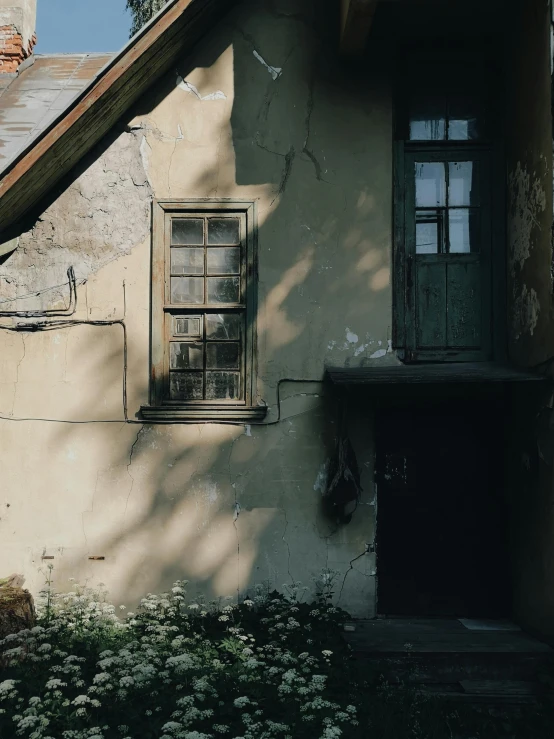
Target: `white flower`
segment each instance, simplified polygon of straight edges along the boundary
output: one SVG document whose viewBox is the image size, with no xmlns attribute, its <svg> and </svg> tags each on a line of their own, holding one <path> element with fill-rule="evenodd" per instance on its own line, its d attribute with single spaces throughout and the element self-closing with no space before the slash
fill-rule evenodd
<svg viewBox="0 0 554 739">
<path fill-rule="evenodd" d="M 334 653 L 330 650 L 323 650 L 322 653 L 324 656 L 328 657 L 332 655 Z"/>
<path fill-rule="evenodd" d="M 46 682 L 46 686 L 45 686 L 47 690 L 53 690 L 57 689 L 61 687 L 64 687 L 68 684 L 57 678 L 51 678 Z"/>
<path fill-rule="evenodd" d="M 250 702 L 249 698 L 245 696 L 237 698 L 234 701 L 234 706 L 238 708 L 242 708 Z"/>
<path fill-rule="evenodd" d="M 88 696 L 84 695 L 79 695 L 72 701 L 73 705 L 78 706 L 84 705 L 91 702 L 91 700 Z"/>
<path fill-rule="evenodd" d="M 225 615 L 220 615 L 222 616 L 219 616 L 218 620 L 224 622 L 229 620 L 229 616 Z"/>
<path fill-rule="evenodd" d="M 251 600 L 247 599 L 243 601 L 243 604 L 247 606 L 254 606 L 254 602 Z"/>
<path fill-rule="evenodd" d="M 12 679 L 8 679 L 0 683 L 0 696 L 11 692 L 16 689 L 16 683 L 19 682 Z"/>
<path fill-rule="evenodd" d="M 93 679 L 93 683 L 96 684 L 103 684 L 109 682 L 110 678 L 110 675 L 106 672 L 101 672 L 96 675 Z"/>
<path fill-rule="evenodd" d="M 162 731 L 175 731 L 180 730 L 183 728 L 181 724 L 173 721 L 169 721 L 171 722 L 168 722 L 162 726 Z"/>
</svg>

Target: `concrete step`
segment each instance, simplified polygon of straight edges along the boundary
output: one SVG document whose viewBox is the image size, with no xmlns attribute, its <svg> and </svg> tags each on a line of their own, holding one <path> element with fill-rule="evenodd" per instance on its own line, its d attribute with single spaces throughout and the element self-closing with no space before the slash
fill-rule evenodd
<svg viewBox="0 0 554 739">
<path fill-rule="evenodd" d="M 506 655 L 474 654 L 456 653 L 447 655 L 441 654 L 402 654 L 387 656 L 364 653 L 354 653 L 355 659 L 362 664 L 367 664 L 369 670 L 383 675 L 385 679 L 413 683 L 455 683 L 466 680 L 481 681 L 534 681 L 547 666 L 548 660 L 533 654 Z"/>
<path fill-rule="evenodd" d="M 542 692 L 540 684 L 533 681 L 494 681 L 490 680 L 484 681 L 463 680 L 456 683 L 444 683 L 422 684 L 418 687 L 418 693 L 428 697 L 434 697 L 454 703 L 461 703 L 476 706 L 522 706 L 537 705 Z"/>
<path fill-rule="evenodd" d="M 355 657 L 361 664 L 366 663 L 373 672 L 378 671 L 390 682 L 399 681 L 415 684 L 454 684 L 463 681 L 534 681 L 546 666 L 554 663 L 554 651 L 547 645 L 529 636 L 508 622 L 470 622 L 470 628 L 458 620 L 416 620 L 386 619 L 345 624 L 344 638 L 349 644 Z"/>
</svg>

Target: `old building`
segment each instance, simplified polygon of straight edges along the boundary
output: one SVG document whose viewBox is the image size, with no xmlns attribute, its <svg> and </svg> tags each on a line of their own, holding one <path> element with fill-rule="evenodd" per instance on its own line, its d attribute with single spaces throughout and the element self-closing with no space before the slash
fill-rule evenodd
<svg viewBox="0 0 554 739">
<path fill-rule="evenodd" d="M 416 0 L 257 0 L 173 0 L 117 55 L 32 55 L 35 4 L 29 0 L 0 1 L 0 137 L 0 543 L 3 570 L 23 572 L 36 592 L 49 562 L 61 588 L 69 577 L 106 582 L 116 600 L 127 603 L 185 577 L 194 592 L 243 597 L 254 582 L 310 582 L 325 567 L 339 572 L 335 600 L 355 616 L 396 615 L 511 617 L 535 633 L 554 636 L 554 498 L 549 371 L 553 349 L 552 216 L 551 13 L 547 0 L 420 2 Z"/>
</svg>

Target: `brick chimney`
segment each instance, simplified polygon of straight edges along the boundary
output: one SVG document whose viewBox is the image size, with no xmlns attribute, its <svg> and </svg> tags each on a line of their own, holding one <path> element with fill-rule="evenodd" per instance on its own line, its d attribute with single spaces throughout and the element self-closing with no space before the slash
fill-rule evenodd
<svg viewBox="0 0 554 739">
<path fill-rule="evenodd" d="M 36 20 L 36 10 L 37 0 L 0 0 L 0 76 L 4 74 L 15 74 L 23 62 L 32 55 L 33 49 L 36 42 L 35 28 Z"/>
</svg>

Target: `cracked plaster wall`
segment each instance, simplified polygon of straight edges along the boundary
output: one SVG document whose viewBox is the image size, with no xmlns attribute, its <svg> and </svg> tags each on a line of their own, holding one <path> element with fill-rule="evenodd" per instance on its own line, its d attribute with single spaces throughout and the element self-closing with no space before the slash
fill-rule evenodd
<svg viewBox="0 0 554 739">
<path fill-rule="evenodd" d="M 517 18 L 517 24 L 508 29 L 506 54 L 507 82 L 506 86 L 507 158 L 508 311 L 508 348 L 510 357 L 518 364 L 533 366 L 552 354 L 553 342 L 551 336 L 553 284 L 551 275 L 552 255 L 552 147 L 550 57 L 550 23 L 548 5 L 540 0 L 526 3 L 514 0 L 510 19 Z"/>
<path fill-rule="evenodd" d="M 148 399 L 149 326 L 150 198 L 226 198 L 257 200 L 259 217 L 258 400 L 269 403 L 268 421 L 277 420 L 277 382 L 285 376 L 312 382 L 282 385 L 281 423 L 269 426 L 180 425 L 154 426 L 123 423 L 123 334 L 121 326 L 81 326 L 30 334 L 0 331 L 0 441 L 3 481 L 0 497 L 0 538 L 4 568 L 23 572 L 34 591 L 42 584 L 41 569 L 51 561 L 61 587 L 68 576 L 106 582 L 115 597 L 127 602 L 182 577 L 207 594 L 245 593 L 251 583 L 269 579 L 278 587 L 292 579 L 306 583 L 325 566 L 339 571 L 336 599 L 357 616 L 371 616 L 375 606 L 375 557 L 365 547 L 373 542 L 375 518 L 371 413 L 352 412 L 350 430 L 362 472 L 364 495 L 350 525 L 338 528 L 322 517 L 320 502 L 324 474 L 336 435 L 334 400 L 322 384 L 325 364 L 350 365 L 395 361 L 390 346 L 391 307 L 392 117 L 386 46 L 376 44 L 363 75 L 340 65 L 334 55 L 335 15 L 316 2 L 269 1 L 244 4 L 204 42 L 193 61 L 182 60 L 139 104 L 106 145 L 95 152 L 20 240 L 18 249 L 0 265 L 0 300 L 19 299 L 3 305 L 20 309 L 59 307 L 68 289 L 36 293 L 64 281 L 66 268 L 73 263 L 79 283 L 76 319 L 125 320 L 128 338 L 127 392 L 129 420 Z"/>
<path fill-rule="evenodd" d="M 550 13 L 548 4 L 539 0 L 514 0 L 506 17 L 508 21 L 506 55 L 507 76 L 506 139 L 507 143 L 508 327 L 508 357 L 516 364 L 538 368 L 551 374 L 551 360 L 554 356 L 552 258 L 552 146 Z M 512 549 L 514 580 L 514 617 L 529 629 L 550 638 L 554 637 L 554 533 L 551 512 L 554 499 L 553 472 L 554 429 L 551 398 L 546 397 L 550 392 L 536 393 L 529 391 L 512 394 L 512 419 L 506 437 L 506 486 L 511 495 L 513 516 Z"/>
</svg>

